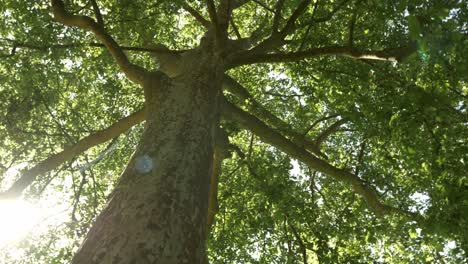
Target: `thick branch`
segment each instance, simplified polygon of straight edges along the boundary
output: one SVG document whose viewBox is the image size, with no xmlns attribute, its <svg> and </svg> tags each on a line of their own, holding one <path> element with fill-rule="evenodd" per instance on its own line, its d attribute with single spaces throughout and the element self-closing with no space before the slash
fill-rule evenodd
<svg viewBox="0 0 468 264">
<path fill-rule="evenodd" d="M 290 33 L 295 28 L 295 24 L 298 19 L 306 10 L 308 6 L 311 2 L 311 0 L 303 0 L 299 5 L 291 16 L 288 20 L 285 27 L 281 30 L 281 35 L 282 33 L 283 37 Z"/>
<path fill-rule="evenodd" d="M 220 52 L 224 52 L 224 51 L 228 37 L 228 32 L 229 22 L 232 14 L 233 6 L 231 1 L 234 1 L 232 0 L 221 0 L 217 10 L 217 20 L 218 24 L 216 28 L 216 41 L 217 47 Z"/>
<path fill-rule="evenodd" d="M 351 184 L 355 192 L 363 196 L 368 205 L 379 215 L 398 213 L 414 218 L 417 215 L 381 203 L 375 190 L 364 182 L 357 176 L 347 171 L 335 167 L 311 154 L 266 125 L 261 121 L 255 117 L 243 111 L 225 100 L 222 106 L 224 115 L 229 118 L 237 122 L 262 138 L 265 142 L 273 145 L 286 153 L 292 157 L 301 161 L 316 170 L 331 176 L 340 181 Z M 24 189 L 28 187 L 39 175 L 54 169 L 62 163 L 90 148 L 106 141 L 119 135 L 134 125 L 144 120 L 144 111 L 139 111 L 119 121 L 110 127 L 100 131 L 81 140 L 73 146 L 62 151 L 50 157 L 23 173 L 18 181 L 16 181 L 10 189 L 0 194 L 0 199 L 5 199 L 18 197 Z"/>
<path fill-rule="evenodd" d="M 100 11 L 99 6 L 97 4 L 96 0 L 91 0 L 91 3 L 93 7 L 94 15 L 95 13 L 97 23 L 103 27 L 104 27 L 104 23 L 101 12 Z"/>
<path fill-rule="evenodd" d="M 305 11 L 308 5 L 310 4 L 311 0 L 303 0 L 295 10 L 286 23 L 285 27 L 281 31 L 277 32 L 276 30 L 272 31 L 271 35 L 266 39 L 257 45 L 257 46 L 250 50 L 243 52 L 236 56 L 244 57 L 248 57 L 255 56 L 258 54 L 263 54 L 279 46 L 284 43 L 284 38 L 290 33 L 294 30 L 296 21 Z M 279 23 L 279 21 L 274 21 L 280 19 L 279 16 L 281 10 L 277 10 L 273 11 L 275 15 L 273 23 L 273 30 L 275 27 L 275 23 Z M 276 6 L 278 9 L 279 5 Z"/>
<path fill-rule="evenodd" d="M 285 44 L 285 37 L 292 32 L 298 28 L 296 24 L 299 17 L 305 12 L 311 1 L 303 0 L 296 9 L 286 23 L 285 27 L 281 31 L 277 31 L 278 23 L 279 16 L 276 15 L 281 11 L 277 9 L 276 11 L 268 9 L 275 14 L 272 28 L 272 34 L 252 49 L 235 54 L 228 58 L 229 61 L 236 61 L 254 57 L 258 55 L 262 56 L 284 44 Z M 349 0 L 344 0 L 338 4 L 328 16 L 320 18 L 313 18 L 316 9 L 319 1 L 316 1 L 313 10 L 312 19 L 308 22 L 303 24 L 308 26 L 308 32 L 314 23 L 319 23 L 327 21 L 331 19 L 335 13 L 343 7 Z M 243 64 L 234 65 L 233 67 L 238 66 Z M 304 43 L 303 43 L 299 50 L 301 50 Z M 248 64 L 250 63 L 243 63 Z"/>
<path fill-rule="evenodd" d="M 230 77 L 225 75 L 223 86 L 229 91 L 242 101 L 248 100 L 247 107 L 251 113 L 260 118 L 271 125 L 272 125 L 296 144 L 299 146 L 304 147 L 309 151 L 319 156 L 324 156 L 323 154 L 315 143 L 308 139 L 302 134 L 297 132 L 292 129 L 291 125 L 274 115 L 253 98 L 253 97 L 248 91 L 248 90 L 239 83 Z"/>
<path fill-rule="evenodd" d="M 209 21 L 204 18 L 201 14 L 191 7 L 188 3 L 184 2 L 183 4 L 182 2 L 182 7 L 188 12 L 201 24 L 206 28 L 209 28 L 211 25 Z"/>
<path fill-rule="evenodd" d="M 231 15 L 230 22 L 231 26 L 238 40 L 242 39 L 242 37 L 233 19 L 232 20 L 232 16 Z"/>
<path fill-rule="evenodd" d="M 399 47 L 375 51 L 367 50 L 360 50 L 356 48 L 345 46 L 313 48 L 307 50 L 288 53 L 281 53 L 245 54 L 233 59 L 229 64 L 231 68 L 247 64 L 262 63 L 294 62 L 309 58 L 326 55 L 343 56 L 357 59 L 378 60 L 398 62 L 408 57 L 416 51 L 416 45 L 408 45 Z"/>
<path fill-rule="evenodd" d="M 329 127 L 323 131 L 320 135 L 318 135 L 315 141 L 316 146 L 320 146 L 324 140 L 326 140 L 330 135 L 338 130 L 340 126 L 347 122 L 347 119 L 340 119 L 334 123 Z"/>
<path fill-rule="evenodd" d="M 232 5 L 231 0 L 223 0 L 219 3 L 221 4 L 218 6 L 217 14 L 218 22 L 220 25 L 222 30 L 226 30 L 229 23 L 230 18 L 232 10 Z"/>
<path fill-rule="evenodd" d="M 303 162 L 311 168 L 330 176 L 339 181 L 350 184 L 355 192 L 361 195 L 372 210 L 379 216 L 397 213 L 407 216 L 411 220 L 415 220 L 419 215 L 390 206 L 384 204 L 380 201 L 376 191 L 357 176 L 345 170 L 337 168 L 323 160 L 316 157 L 287 139 L 255 117 L 243 111 L 224 99 L 223 106 L 223 115 L 228 118 L 234 120 L 260 137 L 263 141 L 276 147 L 292 157 Z"/>
<path fill-rule="evenodd" d="M 219 128 L 216 134 L 214 151 L 213 156 L 213 162 L 210 181 L 210 191 L 208 205 L 207 228 L 207 233 L 210 232 L 215 219 L 215 216 L 218 211 L 219 207 L 217 198 L 218 192 L 219 177 L 221 174 L 221 166 L 223 161 L 227 156 L 229 145 L 229 141 L 227 133 L 221 128 Z"/>
<path fill-rule="evenodd" d="M 105 44 L 93 42 L 89 43 L 77 43 L 61 44 L 39 45 L 20 42 L 10 39 L 3 39 L 10 43 L 11 47 L 15 49 L 19 49 L 23 48 L 41 51 L 47 51 L 51 49 L 61 49 L 74 48 L 86 46 L 95 47 L 105 48 Z M 157 47 L 142 47 L 124 46 L 120 46 L 121 50 L 147 52 L 165 54 L 178 54 L 183 53 L 188 51 L 186 50 L 171 50 L 167 48 Z"/>
<path fill-rule="evenodd" d="M 206 0 L 207 7 L 211 22 L 212 27 L 213 25 L 215 40 L 215 45 L 216 49 L 219 54 L 223 54 L 226 45 L 227 37 L 227 31 L 229 24 L 229 19 L 231 12 L 230 0 L 222 0 L 219 5 L 217 11 L 213 0 Z"/>
<path fill-rule="evenodd" d="M 218 23 L 216 9 L 215 5 L 213 0 L 205 0 L 210 18 L 211 22 L 214 26 L 216 31 L 218 31 L 217 26 L 218 28 Z"/>
<path fill-rule="evenodd" d="M 215 146 L 214 151 L 213 162 L 210 180 L 210 187 L 208 204 L 207 221 L 207 229 L 206 227 L 207 236 L 211 232 L 212 226 L 214 222 L 216 214 L 218 213 L 219 207 L 218 200 L 217 196 L 218 192 L 219 177 L 221 173 L 221 166 L 223 158 L 220 154 L 220 150 Z"/>
<path fill-rule="evenodd" d="M 131 81 L 141 84 L 143 83 L 147 75 L 146 70 L 141 67 L 134 64 L 130 63 L 127 57 L 123 51 L 115 41 L 104 29 L 104 28 L 89 17 L 85 16 L 75 15 L 68 13 L 65 9 L 63 1 L 59 0 L 51 0 L 53 12 L 55 19 L 65 25 L 69 26 L 73 26 L 92 31 L 95 35 L 107 48 L 114 58 L 121 69 Z"/>
<path fill-rule="evenodd" d="M 272 28 L 272 32 L 269 37 L 264 40 L 252 49 L 245 51 L 239 53 L 234 56 L 234 60 L 237 58 L 250 57 L 255 56 L 258 54 L 263 54 L 279 46 L 284 43 L 284 39 L 294 28 L 295 22 L 299 17 L 305 10 L 308 5 L 311 1 L 309 0 L 303 0 L 299 5 L 293 13 L 286 23 L 286 26 L 282 30 L 278 32 L 277 29 L 281 15 L 281 8 L 283 5 L 281 1 L 276 4 L 276 10 L 269 9 L 274 15 L 274 19 Z M 228 60 L 233 60 L 232 58 L 228 58 Z"/>
<path fill-rule="evenodd" d="M 284 4 L 284 0 L 278 0 L 278 1 L 276 4 L 275 12 L 273 20 L 272 30 L 272 34 L 276 33 L 278 31 L 279 25 L 281 18 L 282 9 Z"/>
<path fill-rule="evenodd" d="M 65 149 L 62 151 L 49 157 L 32 168 L 22 172 L 20 178 L 6 191 L 0 194 L 0 199 L 14 198 L 20 196 L 23 190 L 25 189 L 40 175 L 56 168 L 65 161 L 69 160 L 90 148 L 105 142 L 118 136 L 133 126 L 143 121 L 144 119 L 144 111 L 140 111 L 120 120 L 109 127 L 84 138 L 74 145 Z"/>
<path fill-rule="evenodd" d="M 321 122 L 325 121 L 329 119 L 334 118 L 340 116 L 337 114 L 331 114 L 333 115 L 325 116 L 323 117 L 318 119 L 311 124 L 305 131 L 304 134 L 310 133 L 308 132 L 310 131 L 317 125 Z"/>
</svg>

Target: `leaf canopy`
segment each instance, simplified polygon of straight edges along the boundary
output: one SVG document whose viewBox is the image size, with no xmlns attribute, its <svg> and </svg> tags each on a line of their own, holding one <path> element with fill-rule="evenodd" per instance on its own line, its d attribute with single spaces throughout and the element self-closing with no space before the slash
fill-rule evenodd
<svg viewBox="0 0 468 264">
<path fill-rule="evenodd" d="M 243 98 L 229 90 L 224 91 L 226 98 L 293 141 L 292 134 L 317 141 L 324 159 L 335 167 L 352 172 L 377 190 L 378 196 L 385 204 L 421 215 L 422 221 L 410 221 L 398 214 L 378 217 L 350 186 L 293 159 L 276 147 L 263 142 L 262 138 L 229 119 L 221 121 L 234 148 L 224 162 L 219 184 L 219 208 L 209 241 L 209 257 L 213 263 L 411 263 L 460 263 L 466 258 L 468 237 L 467 122 L 467 99 L 468 10 L 462 1 L 395 0 L 391 1 L 358 0 L 324 1 L 317 0 L 310 3 L 294 24 L 294 30 L 285 34 L 284 43 L 268 54 L 286 54 L 324 47 L 352 47 L 362 51 L 381 51 L 410 44 L 417 47 L 416 52 L 391 62 L 336 55 L 313 56 L 298 60 L 267 63 L 246 63 L 229 69 L 228 74 L 248 90 L 248 98 Z M 88 136 L 141 109 L 144 102 L 142 89 L 125 78 L 109 54 L 90 33 L 54 22 L 48 0 L 20 1 L 0 0 L 0 130 L 0 187 L 5 191 L 18 176 L 10 172 L 31 167 Z M 109 143 L 94 147 L 38 178 L 24 194 L 32 201 L 46 201 L 66 209 L 57 220 L 1 253 L 0 259 L 7 263 L 67 263 L 77 248 L 119 176 L 137 143 L 142 131 L 142 125 L 137 125 Z M 208 20 L 209 14 L 204 1 L 184 1 L 100 0 L 99 5 L 107 32 L 123 47 L 145 47 L 157 41 L 175 51 L 196 48 L 206 30 L 183 6 L 187 4 Z M 285 28 L 302 1 L 252 0 L 235 9 L 229 27 L 229 39 L 246 39 L 254 46 L 268 39 L 276 22 L 279 29 Z M 126 50 L 132 62 L 149 69 L 158 67 L 147 52 Z M 90 1 L 65 1 L 69 12 L 95 17 Z M 278 119 L 267 118 L 265 111 Z"/>
</svg>

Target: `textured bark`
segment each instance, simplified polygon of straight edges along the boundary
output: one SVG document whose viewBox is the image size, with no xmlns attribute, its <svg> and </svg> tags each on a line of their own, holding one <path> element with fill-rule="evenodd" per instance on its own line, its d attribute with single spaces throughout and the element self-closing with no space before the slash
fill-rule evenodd
<svg viewBox="0 0 468 264">
<path fill-rule="evenodd" d="M 210 233 L 214 220 L 219 208 L 217 207 L 219 206 L 217 197 L 218 193 L 218 185 L 219 177 L 221 173 L 221 164 L 223 159 L 222 152 L 217 146 L 215 146 L 213 159 L 213 163 L 210 181 L 210 186 L 208 203 L 207 218 L 207 226 L 206 231 L 207 235 Z"/>
<path fill-rule="evenodd" d="M 221 174 L 222 164 L 223 160 L 227 158 L 229 154 L 228 147 L 229 149 L 229 139 L 227 134 L 224 130 L 220 128 L 217 132 L 215 140 L 215 145 L 213 158 L 213 162 L 211 174 L 210 185 L 209 197 L 207 217 L 207 234 L 209 234 L 219 208 L 218 200 L 217 197 L 218 193 L 219 177 Z"/>
<path fill-rule="evenodd" d="M 219 125 L 219 100 L 221 93 L 222 70 L 215 56 L 200 49 L 182 58 L 183 62 L 179 76 L 171 79 L 161 72 L 154 73 L 144 84 L 146 101 L 146 126 L 139 145 L 110 198 L 107 206 L 99 216 L 73 261 L 74 264 L 106 263 L 119 264 L 135 263 L 139 264 L 152 263 L 176 264 L 189 263 L 206 263 L 205 247 L 208 200 L 215 134 Z"/>
</svg>

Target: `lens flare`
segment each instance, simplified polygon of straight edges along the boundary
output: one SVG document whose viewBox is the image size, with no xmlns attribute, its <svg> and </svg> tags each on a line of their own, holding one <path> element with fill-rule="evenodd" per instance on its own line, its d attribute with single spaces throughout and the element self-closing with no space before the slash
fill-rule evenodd
<svg viewBox="0 0 468 264">
<path fill-rule="evenodd" d="M 10 243 L 16 242 L 28 234 L 39 221 L 40 219 L 40 211 L 32 205 L 25 201 L 19 200 L 0 200 L 0 248 Z"/>
</svg>

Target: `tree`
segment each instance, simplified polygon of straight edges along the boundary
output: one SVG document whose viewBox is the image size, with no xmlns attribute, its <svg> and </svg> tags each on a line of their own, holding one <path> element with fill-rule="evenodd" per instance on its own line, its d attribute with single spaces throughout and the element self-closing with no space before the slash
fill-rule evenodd
<svg viewBox="0 0 468 264">
<path fill-rule="evenodd" d="M 72 182 L 71 215 L 73 232 L 67 234 L 78 242 L 87 234 L 79 249 L 70 245 L 48 259 L 48 263 L 64 261 L 74 255 L 72 263 L 208 263 L 206 243 L 210 262 L 257 263 L 369 262 L 460 261 L 464 257 L 468 235 L 466 222 L 468 209 L 466 168 L 466 98 L 467 10 L 461 1 L 372 1 L 368 0 L 316 1 L 223 0 L 189 1 L 37 1 L 33 3 L 2 0 L 3 13 L 1 78 L 2 138 L 1 164 L 4 171 L 22 164 L 26 166 L 14 180 L 3 175 L 2 181 L 15 181 L 11 186 L 4 185 L 3 199 L 17 197 L 25 192 L 38 199 L 44 190 L 56 191 Z M 302 173 L 291 173 L 291 164 L 299 164 Z M 458 245 L 450 251 L 444 249 L 452 241 Z M 97 146 L 112 139 L 107 147 Z M 137 125 L 145 119 L 144 128 Z"/>
</svg>

